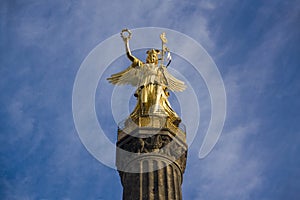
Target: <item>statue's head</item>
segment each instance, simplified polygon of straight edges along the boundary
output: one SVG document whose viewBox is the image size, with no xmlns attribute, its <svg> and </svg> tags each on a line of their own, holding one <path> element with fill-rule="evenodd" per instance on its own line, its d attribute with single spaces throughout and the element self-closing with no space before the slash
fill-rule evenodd
<svg viewBox="0 0 300 200">
<path fill-rule="evenodd" d="M 147 63 L 151 63 L 158 64 L 158 59 L 159 61 L 158 55 L 160 54 L 160 50 L 154 49 L 150 49 L 152 50 L 149 50 L 146 52 L 148 56 L 147 55 L 146 62 Z"/>
</svg>

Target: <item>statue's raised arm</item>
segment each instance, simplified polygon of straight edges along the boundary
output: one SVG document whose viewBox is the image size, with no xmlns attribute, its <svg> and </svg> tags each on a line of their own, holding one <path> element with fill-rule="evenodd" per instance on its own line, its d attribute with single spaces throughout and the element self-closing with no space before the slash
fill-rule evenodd
<svg viewBox="0 0 300 200">
<path fill-rule="evenodd" d="M 139 60 L 139 59 L 132 55 L 129 45 L 129 41 L 131 37 L 131 31 L 127 29 L 123 29 L 121 33 L 121 37 L 123 40 L 125 44 L 126 54 L 130 61 L 131 59 L 132 63 L 133 61 L 132 66 L 133 67 L 141 66 L 142 65 L 142 61 Z"/>
<path fill-rule="evenodd" d="M 129 45 L 129 41 L 131 37 L 131 31 L 127 29 L 123 29 L 121 33 L 121 37 L 123 40 L 125 44 L 126 54 L 129 59 L 132 63 L 128 68 L 118 73 L 111 75 L 111 77 L 107 78 L 108 81 L 113 84 L 118 85 L 131 85 L 137 87 L 138 87 L 141 81 L 140 78 L 140 72 L 141 74 L 140 68 L 143 64 L 143 62 L 139 60 L 139 59 L 132 55 Z"/>
</svg>

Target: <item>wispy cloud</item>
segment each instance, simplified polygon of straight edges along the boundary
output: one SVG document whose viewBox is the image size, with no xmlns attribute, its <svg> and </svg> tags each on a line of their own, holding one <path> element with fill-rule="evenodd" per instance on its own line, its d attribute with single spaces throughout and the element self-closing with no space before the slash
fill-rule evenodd
<svg viewBox="0 0 300 200">
<path fill-rule="evenodd" d="M 194 172 L 191 176 L 195 176 L 194 173 L 198 172 L 198 179 L 193 178 L 193 184 L 198 185 L 195 199 L 237 199 L 252 199 L 251 194 L 261 186 L 263 179 L 261 175 L 262 163 L 257 156 L 247 153 L 248 144 L 247 143 L 247 137 L 252 133 L 257 131 L 257 125 L 249 125 L 237 127 L 230 131 L 224 132 L 217 146 L 206 159 L 199 161 L 200 163 L 189 167 Z M 186 189 L 190 185 L 185 185 Z M 189 177 L 185 178 L 189 180 Z"/>
</svg>

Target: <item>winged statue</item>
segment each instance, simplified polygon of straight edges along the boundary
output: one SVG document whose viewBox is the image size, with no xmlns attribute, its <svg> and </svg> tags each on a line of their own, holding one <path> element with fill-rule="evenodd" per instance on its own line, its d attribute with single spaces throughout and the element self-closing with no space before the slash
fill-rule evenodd
<svg viewBox="0 0 300 200">
<path fill-rule="evenodd" d="M 115 85 L 131 85 L 137 88 L 135 95 L 138 99 L 136 107 L 131 115 L 132 118 L 141 116 L 142 115 L 157 115 L 166 116 L 172 119 L 175 123 L 179 123 L 181 120 L 171 107 L 168 98 L 169 94 L 168 90 L 175 92 L 179 92 L 185 90 L 186 86 L 183 81 L 178 79 L 168 72 L 167 68 L 171 60 L 170 52 L 165 44 L 167 41 L 164 33 L 161 34 L 162 50 L 155 49 L 151 49 L 146 52 L 147 54 L 146 62 L 144 62 L 132 55 L 129 45 L 129 41 L 131 37 L 131 33 L 127 28 L 121 31 L 121 36 L 125 44 L 126 52 L 127 56 L 132 63 L 128 68 L 118 73 L 112 75 L 106 80 Z M 167 65 L 163 65 L 165 61 L 164 56 L 165 53 L 169 53 L 166 60 L 169 61 Z"/>
</svg>

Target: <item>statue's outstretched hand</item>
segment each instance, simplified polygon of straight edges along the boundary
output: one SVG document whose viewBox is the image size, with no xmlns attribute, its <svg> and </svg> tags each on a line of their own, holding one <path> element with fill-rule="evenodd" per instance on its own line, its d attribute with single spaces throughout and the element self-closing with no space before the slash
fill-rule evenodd
<svg viewBox="0 0 300 200">
<path fill-rule="evenodd" d="M 127 44 L 131 37 L 131 33 L 132 34 L 130 30 L 126 29 L 123 29 L 120 34 L 124 42 Z"/>
</svg>

